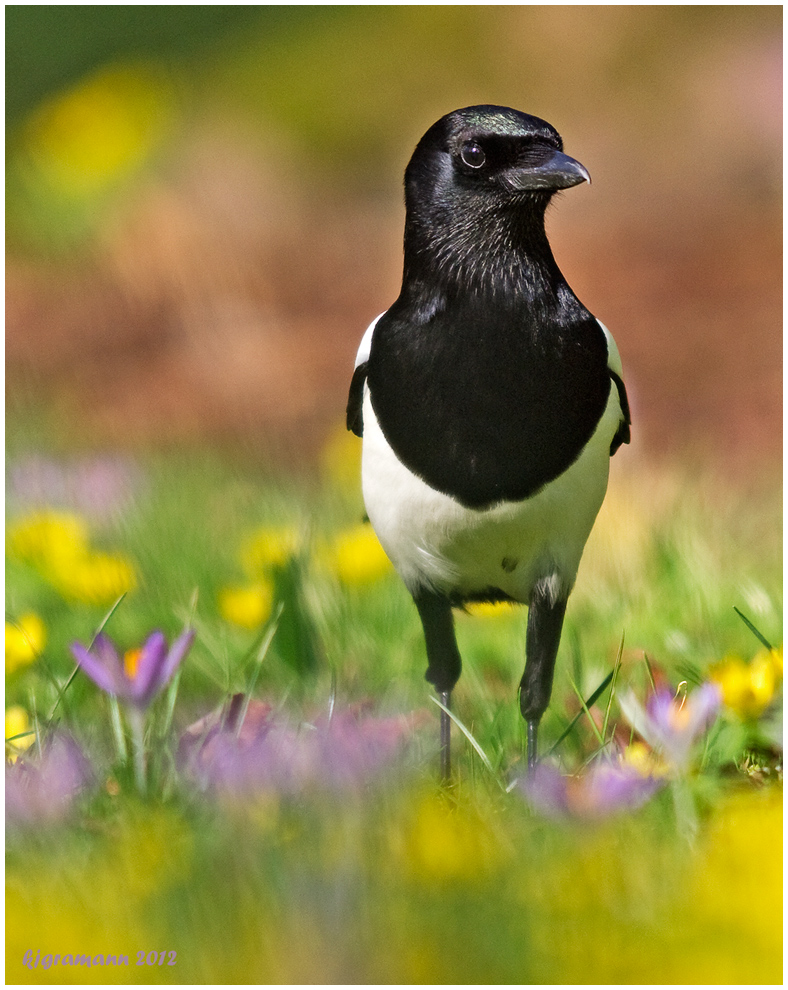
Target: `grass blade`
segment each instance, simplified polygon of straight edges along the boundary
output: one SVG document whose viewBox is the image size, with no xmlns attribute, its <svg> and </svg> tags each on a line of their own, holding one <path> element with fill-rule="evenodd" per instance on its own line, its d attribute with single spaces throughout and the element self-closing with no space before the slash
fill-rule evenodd
<svg viewBox="0 0 788 990">
<path fill-rule="evenodd" d="M 769 642 L 751 621 L 748 617 L 743 614 L 736 606 L 733 606 L 734 610 L 754 635 L 755 635 L 765 648 L 771 651 L 774 648 Z"/>
<path fill-rule="evenodd" d="M 648 656 L 644 650 L 643 657 L 647 671 L 651 687 L 652 692 L 656 692 L 656 683 L 650 661 Z"/>
<path fill-rule="evenodd" d="M 590 705 L 583 700 L 582 694 L 574 681 L 570 679 L 570 683 L 584 711 L 588 718 L 594 733 L 601 747 L 605 747 L 605 742 L 604 738 L 597 727 L 590 713 Z M 614 671 L 610 674 L 610 681 L 612 682 Z"/>
<path fill-rule="evenodd" d="M 283 611 L 284 604 L 280 602 L 259 647 L 255 661 L 255 666 L 249 686 L 245 694 L 243 706 L 239 715 L 236 731 L 236 738 L 239 738 L 257 680 L 261 671 L 263 662 L 279 625 L 279 621 Z"/>
<path fill-rule="evenodd" d="M 124 728 L 123 728 L 119 705 L 116 695 L 109 695 L 109 702 L 110 718 L 115 746 L 119 761 L 125 765 L 128 761 L 128 752 Z"/>
<path fill-rule="evenodd" d="M 567 737 L 584 713 L 587 714 L 590 708 L 601 696 L 612 681 L 615 673 L 615 668 L 603 680 L 600 684 L 584 703 L 580 700 L 583 705 L 583 709 L 577 713 L 563 732 L 546 754 L 547 757 L 551 756 L 558 747 Z"/>
<path fill-rule="evenodd" d="M 475 739 L 471 733 L 458 717 L 447 707 L 442 704 L 436 697 L 430 695 L 430 700 L 436 704 L 440 709 L 448 715 L 462 733 L 463 733 L 479 756 L 483 764 L 495 779 L 499 786 L 503 787 L 495 772 L 489 759 L 480 745 Z"/>
<path fill-rule="evenodd" d="M 165 708 L 162 727 L 160 731 L 159 738 L 164 740 L 168 736 L 172 722 L 179 686 L 182 670 L 179 668 L 174 675 L 168 688 L 165 700 Z"/>
<path fill-rule="evenodd" d="M 128 593 L 124 592 L 119 597 L 99 624 L 88 646 L 88 651 L 92 648 L 98 635 L 101 633 Z M 72 671 L 63 687 L 59 693 L 49 717 L 48 722 L 52 721 L 61 701 L 75 677 L 80 669 L 78 663 Z"/>
<path fill-rule="evenodd" d="M 611 683 L 611 690 L 609 695 L 604 718 L 602 732 L 603 738 L 607 738 L 607 733 L 609 718 L 616 687 L 616 684 L 622 661 L 624 642 L 624 631 L 622 635 L 613 671 L 613 675 Z"/>
<path fill-rule="evenodd" d="M 21 732 L 9 737 L 5 737 L 5 743 L 8 744 L 12 743 L 16 740 L 30 736 L 35 736 L 35 729 L 30 729 Z"/>
</svg>

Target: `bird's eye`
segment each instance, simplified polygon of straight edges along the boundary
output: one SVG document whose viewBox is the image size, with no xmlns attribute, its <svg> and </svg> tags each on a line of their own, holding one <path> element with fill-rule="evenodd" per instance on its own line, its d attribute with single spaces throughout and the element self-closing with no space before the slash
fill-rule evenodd
<svg viewBox="0 0 788 990">
<path fill-rule="evenodd" d="M 461 160 L 468 166 L 475 169 L 479 169 L 485 164 L 486 158 L 485 154 L 481 147 L 475 142 L 465 143 L 461 150 Z"/>
</svg>

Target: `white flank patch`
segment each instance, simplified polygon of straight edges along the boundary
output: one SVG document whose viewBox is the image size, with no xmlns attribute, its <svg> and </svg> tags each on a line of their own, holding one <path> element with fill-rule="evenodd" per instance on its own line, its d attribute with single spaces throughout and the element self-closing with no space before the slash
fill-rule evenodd
<svg viewBox="0 0 788 990">
<path fill-rule="evenodd" d="M 547 581 L 556 594 L 568 594 L 574 583 L 580 559 L 607 487 L 611 441 L 622 419 L 618 391 L 612 381 L 608 404 L 594 434 L 576 461 L 561 475 L 530 498 L 520 502 L 504 502 L 484 510 L 467 509 L 452 498 L 433 489 L 401 463 L 386 440 L 376 418 L 366 385 L 363 408 L 364 438 L 362 460 L 362 484 L 366 508 L 378 538 L 407 587 L 412 591 L 425 584 L 439 591 L 469 594 L 497 587 L 516 600 L 527 603 L 536 582 Z"/>
<path fill-rule="evenodd" d="M 354 370 L 369 359 L 371 347 L 372 336 L 377 323 L 384 314 L 382 313 L 372 321 L 365 332 L 360 343 L 356 357 L 354 366 Z"/>
</svg>

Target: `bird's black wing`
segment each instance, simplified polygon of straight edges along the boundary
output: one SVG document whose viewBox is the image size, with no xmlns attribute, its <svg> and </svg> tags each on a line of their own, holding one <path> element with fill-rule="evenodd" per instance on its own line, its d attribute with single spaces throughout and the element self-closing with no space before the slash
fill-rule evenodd
<svg viewBox="0 0 788 990">
<path fill-rule="evenodd" d="M 355 368 L 350 386 L 346 414 L 347 429 L 360 438 L 363 434 L 363 413 L 362 409 L 365 381 L 366 383 L 368 362 L 364 361 Z"/>
<path fill-rule="evenodd" d="M 617 387 L 622 414 L 622 419 L 618 429 L 611 442 L 610 451 L 611 458 L 622 444 L 631 442 L 631 418 L 629 405 L 625 386 L 621 377 L 615 372 L 609 369 L 610 377 Z"/>
</svg>

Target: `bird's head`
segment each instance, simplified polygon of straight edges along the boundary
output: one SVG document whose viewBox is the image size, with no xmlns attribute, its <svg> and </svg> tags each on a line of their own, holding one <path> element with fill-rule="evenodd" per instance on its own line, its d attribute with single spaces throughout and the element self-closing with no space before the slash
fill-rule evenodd
<svg viewBox="0 0 788 990">
<path fill-rule="evenodd" d="M 406 196 L 415 203 L 436 202 L 446 206 L 452 203 L 479 207 L 486 202 L 500 205 L 510 201 L 521 202 L 525 193 L 546 204 L 553 192 L 591 180 L 587 170 L 576 160 L 564 154 L 561 137 L 551 125 L 542 119 L 505 107 L 482 105 L 456 110 L 437 121 L 426 133 L 417 146 L 406 170 Z"/>
<path fill-rule="evenodd" d="M 550 255 L 544 232 L 544 212 L 554 192 L 591 180 L 585 166 L 563 153 L 561 136 L 547 121 L 507 107 L 481 105 L 456 110 L 437 121 L 420 140 L 405 171 L 406 211 L 406 270 L 417 257 L 435 271 L 461 273 L 466 283 L 494 267 L 507 267 L 513 254 Z"/>
</svg>

